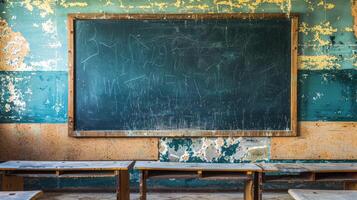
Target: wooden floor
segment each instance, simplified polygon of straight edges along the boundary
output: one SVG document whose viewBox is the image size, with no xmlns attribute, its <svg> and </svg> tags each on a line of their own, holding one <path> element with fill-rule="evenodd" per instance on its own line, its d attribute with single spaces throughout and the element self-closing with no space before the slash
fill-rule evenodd
<svg viewBox="0 0 357 200">
<path fill-rule="evenodd" d="M 148 193 L 148 200 L 206 200 L 243 200 L 243 193 Z M 115 200 L 115 193 L 46 193 L 40 200 Z M 287 192 L 285 193 L 267 193 L 263 195 L 263 200 L 293 200 Z M 131 199 L 136 200 L 140 199 L 138 194 L 131 194 Z"/>
</svg>

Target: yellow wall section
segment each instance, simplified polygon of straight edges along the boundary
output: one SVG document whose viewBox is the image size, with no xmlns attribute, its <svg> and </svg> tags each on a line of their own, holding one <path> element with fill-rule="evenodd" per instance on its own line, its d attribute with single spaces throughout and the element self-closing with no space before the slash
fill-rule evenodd
<svg viewBox="0 0 357 200">
<path fill-rule="evenodd" d="M 333 159 L 340 160 L 357 159 L 357 122 L 299 122 L 299 137 L 273 137 L 271 143 L 271 159 Z"/>
<path fill-rule="evenodd" d="M 129 160 L 133 159 L 144 160 L 154 160 L 158 159 L 158 139 L 152 138 L 141 139 L 139 138 L 103 138 L 81 139 L 68 137 L 67 128 L 67 124 L 0 124 L 0 132 L 1 136 L 0 143 L 0 160 L 87 160 Z"/>
</svg>

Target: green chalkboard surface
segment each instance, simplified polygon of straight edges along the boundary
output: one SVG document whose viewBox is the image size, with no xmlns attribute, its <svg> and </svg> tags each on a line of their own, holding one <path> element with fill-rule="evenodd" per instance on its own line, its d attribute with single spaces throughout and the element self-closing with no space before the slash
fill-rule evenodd
<svg viewBox="0 0 357 200">
<path fill-rule="evenodd" d="M 75 67 L 74 74 L 75 80 L 74 111 L 75 131 L 104 130 L 180 130 L 184 129 L 207 130 L 289 130 L 291 121 L 291 19 L 231 19 L 205 19 L 201 20 L 165 19 L 146 20 L 142 19 L 129 20 L 115 19 L 82 19 L 74 21 Z"/>
</svg>

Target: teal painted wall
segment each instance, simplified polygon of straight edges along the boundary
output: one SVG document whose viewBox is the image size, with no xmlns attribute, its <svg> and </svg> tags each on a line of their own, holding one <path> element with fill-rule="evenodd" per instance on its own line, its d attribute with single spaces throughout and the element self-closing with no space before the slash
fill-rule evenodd
<svg viewBox="0 0 357 200">
<path fill-rule="evenodd" d="M 126 0 L 81 0 L 77 1 L 55 0 L 2 0 L 0 6 L 0 123 L 67 123 L 67 73 L 68 69 L 67 60 L 67 26 L 66 18 L 68 13 L 219 13 L 242 12 L 277 13 L 300 13 L 299 49 L 298 116 L 300 121 L 357 121 L 357 42 L 353 32 L 353 18 L 351 10 L 352 2 L 348 0 L 232 0 L 153 0 L 149 1 L 141 0 L 134 1 Z M 160 160 L 165 161 L 235 162 L 269 161 L 270 138 L 262 138 L 161 138 L 160 143 Z"/>
</svg>

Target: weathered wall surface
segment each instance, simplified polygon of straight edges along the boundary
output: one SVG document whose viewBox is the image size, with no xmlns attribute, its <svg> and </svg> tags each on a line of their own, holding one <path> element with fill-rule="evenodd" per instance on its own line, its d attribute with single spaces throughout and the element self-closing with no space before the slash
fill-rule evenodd
<svg viewBox="0 0 357 200">
<path fill-rule="evenodd" d="M 1 126 L 0 159 L 144 159 L 157 159 L 159 150 L 159 159 L 165 161 L 245 162 L 254 161 L 268 161 L 272 159 L 356 159 L 356 144 L 351 142 L 357 133 L 355 124 L 357 119 L 357 51 L 356 38 L 353 32 L 355 28 L 356 9 L 352 0 L 166 0 L 139 1 L 121 0 L 102 0 L 98 1 L 84 0 L 73 1 L 61 0 L 26 0 L 22 1 L 6 0 L 0 2 L 0 117 Z M 161 138 L 157 146 L 157 139 L 73 139 L 66 136 L 67 108 L 67 41 L 66 14 L 75 12 L 88 13 L 106 12 L 111 13 L 189 13 L 270 12 L 288 13 L 293 12 L 301 14 L 299 40 L 299 81 L 298 110 L 299 120 L 308 128 L 301 128 L 303 137 L 295 138 L 181 138 Z M 342 128 L 335 130 L 336 123 L 344 123 L 344 121 L 354 122 L 350 127 L 347 135 Z M 311 128 L 307 121 L 330 121 L 334 123 L 320 122 L 325 128 Z M 296 143 L 301 147 L 309 147 L 302 151 L 294 151 Z M 52 145 L 56 146 L 57 152 L 51 149 Z M 325 138 L 323 145 L 319 141 Z M 56 125 L 52 123 L 62 123 L 62 125 Z M 30 125 L 22 123 L 34 123 Z"/>
<path fill-rule="evenodd" d="M 136 138 L 113 139 L 109 140 L 104 138 L 92 138 L 78 139 L 68 137 L 67 128 L 67 124 L 8 124 L 0 126 L 1 137 L 0 144 L 0 160 L 9 160 L 13 159 L 20 160 L 129 160 L 133 158 L 144 160 L 153 160 L 157 159 L 157 153 L 158 139 L 148 139 L 144 140 Z"/>
</svg>

